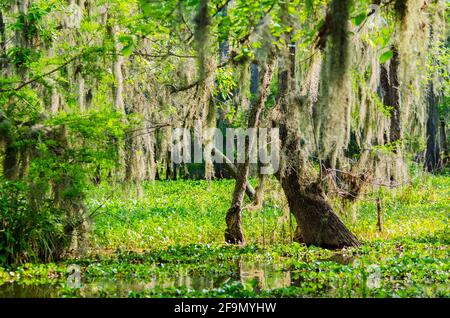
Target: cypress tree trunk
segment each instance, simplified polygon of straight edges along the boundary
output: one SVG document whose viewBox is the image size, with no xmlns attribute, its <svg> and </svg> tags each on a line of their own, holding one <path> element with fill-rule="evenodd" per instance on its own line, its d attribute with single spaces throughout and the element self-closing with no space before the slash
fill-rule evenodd
<svg viewBox="0 0 450 318">
<path fill-rule="evenodd" d="M 440 146 L 439 137 L 439 130 L 440 126 L 439 119 L 439 96 L 436 94 L 434 85 L 435 75 L 430 80 L 427 89 L 427 114 L 428 116 L 426 126 L 426 132 L 427 146 L 425 156 L 425 170 L 429 172 L 442 168 L 442 161 L 440 155 Z M 429 47 L 433 47 L 433 40 L 435 35 L 433 31 L 433 24 L 430 27 L 430 32 Z M 435 57 L 432 57 L 432 64 L 435 68 L 438 65 Z"/>
<path fill-rule="evenodd" d="M 300 183 L 301 178 L 294 169 L 287 171 L 280 180 L 282 187 L 287 199 L 290 210 L 297 222 L 297 227 L 294 239 L 298 242 L 308 245 L 316 245 L 321 247 L 333 249 L 351 246 L 359 246 L 360 244 L 358 240 L 346 227 L 340 220 L 334 212 L 332 208 L 322 195 L 319 187 L 314 183 L 310 183 L 306 185 Z"/>
<path fill-rule="evenodd" d="M 250 93 L 252 94 L 256 94 L 258 90 L 258 86 L 259 82 L 258 79 L 259 73 L 257 64 L 253 63 L 250 66 L 250 74 L 251 72 L 250 79 Z"/>
<path fill-rule="evenodd" d="M 294 216 L 297 222 L 297 227 L 294 240 L 298 242 L 332 249 L 350 246 L 359 246 L 360 244 L 357 238 L 350 232 L 333 211 L 331 205 L 326 201 L 318 184 L 309 177 L 311 173 L 305 163 L 305 159 L 300 148 L 300 139 L 298 136 L 298 132 L 293 129 L 298 126 L 289 122 L 289 118 L 296 118 L 292 114 L 296 107 L 288 107 L 286 95 L 281 95 L 281 112 L 280 131 L 282 167 L 282 171 L 278 172 L 276 175 L 281 184 L 287 200 L 291 212 Z M 286 84 L 287 72 L 283 72 L 283 76 L 280 79 L 280 92 L 286 92 Z"/>
<path fill-rule="evenodd" d="M 392 48 L 393 56 L 390 60 L 381 66 L 380 77 L 381 95 L 383 104 L 388 107 L 390 117 L 389 136 L 385 136 L 385 143 L 392 147 L 392 154 L 388 154 L 384 159 L 387 163 L 390 171 L 387 176 L 388 180 L 392 183 L 396 182 L 398 183 L 407 178 L 406 164 L 405 164 L 402 151 L 403 150 L 402 141 L 403 137 L 401 117 L 400 100 L 401 102 L 400 91 L 399 69 L 400 63 L 398 49 L 394 46 Z"/>
<path fill-rule="evenodd" d="M 224 40 L 219 43 L 219 58 L 220 64 L 225 63 L 230 57 L 230 47 L 228 37 L 228 33 L 227 36 Z M 214 163 L 214 174 L 215 178 L 221 179 L 226 176 L 226 172 L 229 168 L 223 163 Z M 222 130 L 226 125 L 226 121 L 224 111 L 220 106 L 217 110 L 217 127 Z M 217 98 L 220 102 L 225 103 L 229 98 L 225 96 L 225 98 L 222 94 L 218 94 Z M 227 17 L 228 7 L 226 4 L 221 11 L 222 16 Z M 217 150 L 213 147 L 212 151 L 212 155 L 214 155 L 214 151 Z"/>
<path fill-rule="evenodd" d="M 426 130 L 427 141 L 427 145 L 425 157 L 425 170 L 429 172 L 435 171 L 441 167 L 440 150 L 438 139 L 439 120 L 438 97 L 435 95 L 432 82 L 430 82 L 428 90 L 427 102 L 428 112 L 428 116 Z"/>
<path fill-rule="evenodd" d="M 6 62 L 6 52 L 7 54 L 6 47 L 6 28 L 3 17 L 3 13 L 0 9 L 0 70 L 0 74 L 5 75 L 6 67 L 7 63 Z"/>
<path fill-rule="evenodd" d="M 222 164 L 228 172 L 233 178 L 237 178 L 237 169 L 230 159 L 223 154 L 220 150 L 214 147 L 212 151 L 213 155 L 221 158 L 223 162 Z M 247 180 L 246 184 L 246 188 L 245 191 L 249 199 L 254 200 L 256 195 L 256 191 Z"/>
<path fill-rule="evenodd" d="M 264 198 L 266 183 L 267 176 L 264 174 L 259 173 L 258 176 L 258 184 L 255 190 L 255 194 L 254 199 L 252 203 L 252 209 L 256 210 L 261 209 L 264 203 Z"/>
<path fill-rule="evenodd" d="M 244 196 L 246 189 L 247 179 L 249 168 L 249 142 L 246 138 L 245 147 L 245 162 L 238 165 L 236 182 L 231 207 L 228 211 L 226 217 L 227 228 L 225 232 L 225 241 L 232 244 L 245 244 L 244 234 L 241 223 L 241 215 Z M 258 126 L 260 113 L 268 97 L 270 85 L 273 73 L 275 55 L 272 49 L 268 54 L 266 62 L 261 74 L 259 89 L 257 99 L 251 106 L 248 122 L 248 128 L 254 128 Z"/>
<path fill-rule="evenodd" d="M 125 115 L 126 111 L 123 99 L 124 91 L 124 81 L 123 68 L 124 58 L 121 54 L 122 46 L 118 39 L 118 35 L 120 32 L 120 28 L 116 24 L 113 18 L 113 13 L 108 9 L 105 13 L 104 19 L 107 24 L 107 30 L 109 38 L 114 44 L 113 54 L 111 66 L 111 72 L 114 78 L 114 82 L 111 86 L 112 100 L 114 107 L 114 109 L 118 114 Z M 115 176 L 119 180 L 124 180 L 125 176 L 124 166 L 125 168 L 125 144 L 122 142 L 116 144 L 117 150 L 117 156 L 119 163 L 120 161 L 119 167 L 114 168 L 114 171 L 110 174 Z"/>
<path fill-rule="evenodd" d="M 20 157 L 20 152 L 18 147 L 15 143 L 16 141 L 14 137 L 10 134 L 8 129 L 5 129 L 5 133 L 2 137 L 4 145 L 3 168 L 3 173 L 6 179 L 15 179 L 18 177 Z M 14 46 L 23 49 L 33 49 L 34 35 L 31 35 L 27 24 L 21 28 L 16 28 L 13 39 Z M 5 61 L 4 65 L 7 66 L 3 68 L 3 63 L 0 64 L 2 73 L 10 72 L 18 76 L 22 82 L 28 81 L 29 73 L 27 68 L 21 68 L 16 65 L 15 67 L 11 65 L 11 69 Z M 1 15 L 0 27 L 1 43 L 1 51 L 2 55 L 0 58 L 6 58 L 7 49 L 6 44 L 6 27 L 3 20 L 3 15 Z M 11 11 L 17 14 L 26 14 L 30 5 L 30 1 L 24 0 L 25 1 L 17 2 L 11 5 Z M 12 121 L 10 124 L 15 125 Z"/>
<path fill-rule="evenodd" d="M 135 127 L 132 127 L 125 137 L 125 182 L 138 185 L 138 193 L 140 193 L 140 184 L 145 180 L 154 180 L 156 167 L 155 164 L 153 132 L 146 119 L 150 117 L 150 111 L 147 105 L 146 94 L 151 94 L 147 84 L 140 79 L 140 66 L 136 60 L 132 58 L 131 63 L 130 73 L 126 76 L 133 79 L 133 83 L 128 83 L 125 85 L 126 97 L 125 103 L 127 111 L 132 114 L 139 114 L 144 120 Z"/>
<path fill-rule="evenodd" d="M 13 145 L 14 141 L 9 135 L 3 136 L 5 145 L 4 149 L 3 166 L 3 173 L 5 178 L 11 180 L 16 179 L 18 170 L 18 149 Z"/>
<path fill-rule="evenodd" d="M 359 241 L 338 218 L 330 205 L 323 196 L 318 182 L 314 181 L 312 169 L 306 164 L 307 160 L 301 148 L 299 126 L 297 122 L 299 109 L 302 105 L 294 105 L 290 97 L 290 93 L 295 90 L 295 77 L 293 64 L 295 61 L 286 47 L 281 56 L 279 76 L 279 97 L 280 121 L 281 161 L 280 170 L 276 175 L 282 186 L 291 212 L 297 221 L 297 227 L 294 239 L 308 245 L 315 245 L 326 248 L 342 248 L 348 246 L 360 246 Z M 285 34 L 285 43 L 291 44 L 291 34 Z M 282 19 L 286 22 L 289 18 L 285 9 Z"/>
<path fill-rule="evenodd" d="M 384 105 L 391 108 L 390 115 L 390 133 L 388 141 L 393 142 L 400 140 L 402 136 L 400 117 L 400 93 L 399 89 L 400 85 L 398 77 L 399 57 L 397 50 L 394 46 L 393 49 L 393 57 L 389 62 L 388 66 L 382 64 L 381 70 L 381 74 L 380 79 L 381 85 L 383 92 L 382 100 Z"/>
</svg>

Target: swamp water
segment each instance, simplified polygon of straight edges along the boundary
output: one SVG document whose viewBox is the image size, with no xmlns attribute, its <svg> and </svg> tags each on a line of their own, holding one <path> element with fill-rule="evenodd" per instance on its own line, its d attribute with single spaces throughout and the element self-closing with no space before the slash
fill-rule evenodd
<svg viewBox="0 0 450 318">
<path fill-rule="evenodd" d="M 294 286 L 299 287 L 306 282 L 302 275 L 282 262 L 275 263 L 271 262 L 251 261 L 242 257 L 232 263 L 228 274 L 218 273 L 200 273 L 192 272 L 189 265 L 175 272 L 170 273 L 157 271 L 161 264 L 151 266 L 154 270 L 155 274 L 144 278 L 131 275 L 124 277 L 95 277 L 89 278 L 80 276 L 78 282 L 74 280 L 68 281 L 60 280 L 56 283 L 30 284 L 16 282 L 0 285 L 0 298 L 37 298 L 60 297 L 129 297 L 131 293 L 136 293 L 158 289 L 158 290 L 184 288 L 199 292 L 219 289 L 226 285 L 241 284 L 246 288 L 257 294 L 263 291 Z M 330 261 L 346 265 L 350 264 L 354 261 L 354 257 L 347 257 L 340 255 L 335 255 L 330 258 L 322 260 L 328 262 Z M 336 294 L 329 285 L 328 287 L 330 294 Z"/>
</svg>

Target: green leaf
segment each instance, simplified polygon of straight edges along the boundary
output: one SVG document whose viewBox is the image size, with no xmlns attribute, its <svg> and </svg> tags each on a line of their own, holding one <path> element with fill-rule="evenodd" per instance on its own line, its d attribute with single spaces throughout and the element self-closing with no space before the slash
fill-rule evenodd
<svg viewBox="0 0 450 318">
<path fill-rule="evenodd" d="M 389 60 L 393 57 L 393 51 L 391 50 L 389 50 L 387 51 L 381 55 L 379 59 L 381 64 L 382 64 L 388 61 Z"/>
<path fill-rule="evenodd" d="M 145 0 L 140 0 L 141 8 L 144 15 L 145 16 L 150 16 L 152 12 L 153 7 L 152 7 L 151 3 L 150 3 Z"/>
<path fill-rule="evenodd" d="M 134 48 L 134 44 L 132 43 L 131 43 L 128 45 L 123 47 L 121 52 L 123 56 L 128 56 L 132 54 Z"/>
<path fill-rule="evenodd" d="M 366 13 L 362 13 L 360 14 L 354 18 L 352 20 L 353 24 L 357 26 L 358 26 L 366 19 L 367 15 Z"/>
<path fill-rule="evenodd" d="M 122 43 L 129 43 L 134 39 L 131 36 L 127 35 L 119 35 L 118 40 Z"/>
<path fill-rule="evenodd" d="M 256 41 L 252 43 L 251 46 L 256 49 L 261 48 L 262 46 L 262 45 L 261 41 Z"/>
</svg>

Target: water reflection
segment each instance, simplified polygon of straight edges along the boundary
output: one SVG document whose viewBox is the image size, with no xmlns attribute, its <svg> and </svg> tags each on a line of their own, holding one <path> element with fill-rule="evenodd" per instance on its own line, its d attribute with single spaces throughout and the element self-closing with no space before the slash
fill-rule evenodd
<svg viewBox="0 0 450 318">
<path fill-rule="evenodd" d="M 244 284 L 249 284 L 254 285 L 257 293 L 264 290 L 291 286 L 291 273 L 282 263 L 270 263 L 258 261 L 259 262 L 251 262 L 241 259 L 238 264 L 239 272 L 240 282 Z"/>
<path fill-rule="evenodd" d="M 49 298 L 58 297 L 58 285 L 46 284 L 33 285 L 29 285 L 14 283 L 7 283 L 0 286 L 0 298 Z"/>
<path fill-rule="evenodd" d="M 324 261 L 330 261 L 344 265 L 352 265 L 354 264 L 356 259 L 355 258 L 354 256 L 345 255 L 343 254 L 337 253 L 326 259 L 321 260 Z"/>
<path fill-rule="evenodd" d="M 147 278 L 108 278 L 82 279 L 81 287 L 76 291 L 76 295 L 82 297 L 103 297 L 107 296 L 122 297 L 127 297 L 130 292 L 138 292 L 160 288 L 160 289 L 185 287 L 192 290 L 200 291 L 218 288 L 226 284 L 241 283 L 252 288 L 255 292 L 292 286 L 300 286 L 305 283 L 303 277 L 298 273 L 290 271 L 283 262 L 275 262 L 249 260 L 243 257 L 233 264 L 231 274 L 227 275 L 210 273 L 206 274 L 191 273 L 188 267 L 181 269 L 176 273 L 163 275 L 155 270 L 156 274 Z M 59 297 L 61 286 L 49 284 L 29 285 L 14 283 L 8 283 L 0 286 L 0 297 L 4 298 L 13 297 L 22 298 L 45 297 Z M 321 261 L 331 261 L 343 264 L 353 264 L 354 258 L 335 253 L 332 257 Z"/>
</svg>

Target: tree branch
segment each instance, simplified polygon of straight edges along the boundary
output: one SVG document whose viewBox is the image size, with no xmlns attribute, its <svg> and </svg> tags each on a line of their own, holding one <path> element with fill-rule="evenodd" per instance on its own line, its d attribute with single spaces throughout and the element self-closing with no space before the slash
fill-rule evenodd
<svg viewBox="0 0 450 318">
<path fill-rule="evenodd" d="M 0 89 L 0 93 L 17 91 L 30 84 L 39 80 L 40 79 L 52 74 L 61 69 L 82 55 L 83 54 L 78 54 L 62 64 L 56 68 L 48 72 L 38 76 L 28 81 L 24 82 L 18 86 L 14 88 L 10 89 Z"/>
<path fill-rule="evenodd" d="M 216 11 L 212 16 L 212 18 L 213 18 L 223 10 L 231 1 L 232 0 L 226 0 L 224 4 L 223 4 L 219 7 L 218 7 Z"/>
<path fill-rule="evenodd" d="M 237 169 L 236 167 L 229 158 L 218 149 L 215 147 L 213 147 L 212 152 L 212 154 L 221 157 L 224 165 L 227 170 L 232 176 L 233 178 L 237 178 Z M 246 184 L 246 188 L 245 191 L 248 197 L 252 200 L 254 199 L 255 195 L 255 190 L 247 180 Z"/>
</svg>

